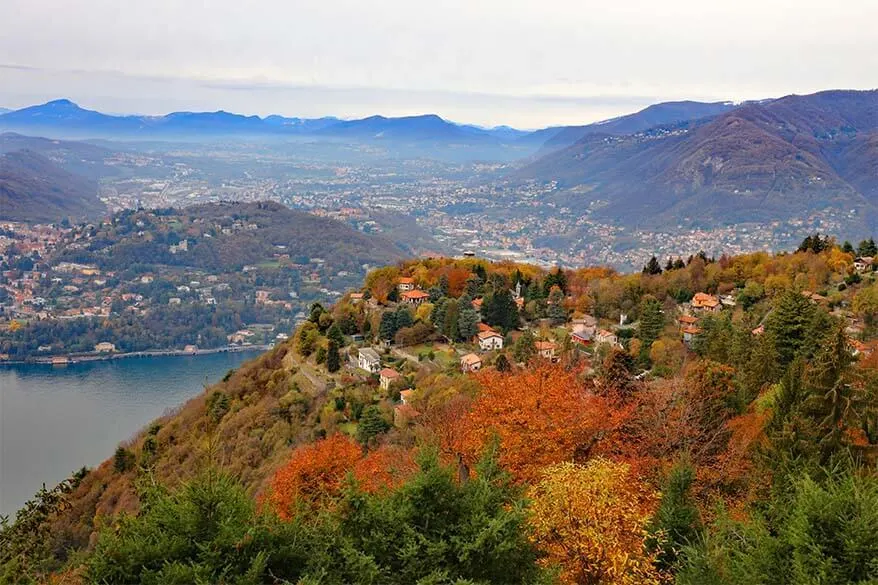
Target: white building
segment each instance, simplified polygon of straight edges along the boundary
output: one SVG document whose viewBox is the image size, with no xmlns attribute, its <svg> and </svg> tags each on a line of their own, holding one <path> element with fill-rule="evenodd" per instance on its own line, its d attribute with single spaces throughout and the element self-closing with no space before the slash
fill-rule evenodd
<svg viewBox="0 0 878 585">
<path fill-rule="evenodd" d="M 478 334 L 478 340 L 479 346 L 482 351 L 498 350 L 503 348 L 503 343 L 504 341 L 503 336 L 495 331 L 484 331 L 479 333 Z"/>
<path fill-rule="evenodd" d="M 370 348 L 361 348 L 358 352 L 358 367 L 370 373 L 377 373 L 381 370 L 380 356 L 376 351 Z"/>
</svg>

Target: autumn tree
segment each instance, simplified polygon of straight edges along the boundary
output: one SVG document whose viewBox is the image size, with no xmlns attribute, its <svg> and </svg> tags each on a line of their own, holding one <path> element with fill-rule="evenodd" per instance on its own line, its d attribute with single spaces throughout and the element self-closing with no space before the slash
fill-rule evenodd
<svg viewBox="0 0 878 585">
<path fill-rule="evenodd" d="M 388 266 L 371 271 L 366 277 L 365 282 L 365 286 L 379 303 L 386 303 L 391 292 L 396 290 L 399 273 L 397 267 Z"/>
<path fill-rule="evenodd" d="M 586 455 L 592 447 L 618 424 L 611 403 L 605 399 L 586 392 L 575 371 L 570 371 L 557 364 L 540 362 L 525 370 L 508 373 L 491 370 L 480 372 L 479 379 L 481 390 L 464 422 L 470 441 L 468 448 L 471 461 L 495 434 L 500 441 L 500 463 L 520 481 L 535 478 L 540 468 Z"/>
<path fill-rule="evenodd" d="M 283 518 L 288 519 L 307 508 L 331 506 L 339 495 L 344 478 L 361 457 L 361 448 L 347 436 L 342 434 L 335 434 L 328 438 L 296 449 L 289 462 L 276 473 L 272 481 L 268 500 L 278 515 Z"/>
<path fill-rule="evenodd" d="M 352 470 L 353 476 L 357 481 L 361 489 L 368 493 L 374 493 L 384 489 L 393 489 L 400 486 L 403 482 L 416 473 L 418 469 L 413 452 L 396 445 L 384 445 L 370 451 L 355 463 Z"/>
<path fill-rule="evenodd" d="M 533 538 L 539 548 L 547 554 L 546 562 L 560 565 L 562 583 L 573 585 L 635 585 L 660 583 L 660 576 L 654 565 L 655 555 L 647 552 L 648 524 L 657 500 L 657 495 L 633 477 L 627 465 L 596 457 L 582 465 L 568 462 L 551 466 L 542 472 L 539 483 L 530 491 Z"/>
<path fill-rule="evenodd" d="M 319 340 L 321 336 L 317 327 L 313 322 L 308 321 L 302 324 L 296 335 L 296 349 L 298 353 L 304 357 L 310 356 L 317 348 Z"/>
</svg>

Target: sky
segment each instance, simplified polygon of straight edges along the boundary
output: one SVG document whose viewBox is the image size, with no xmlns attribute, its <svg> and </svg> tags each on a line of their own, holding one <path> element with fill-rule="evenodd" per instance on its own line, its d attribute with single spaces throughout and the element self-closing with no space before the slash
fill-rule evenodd
<svg viewBox="0 0 878 585">
<path fill-rule="evenodd" d="M 592 122 L 635 111 L 654 102 L 683 99 L 741 101 L 837 88 L 868 89 L 878 87 L 878 0 L 442 0 L 137 0 L 1 0 L 0 5 L 0 107 L 17 108 L 65 96 L 88 108 L 114 113 L 160 114 L 181 110 L 212 111 L 220 109 L 247 114 L 313 117 L 332 115 L 346 118 L 433 113 L 458 122 L 527 128 Z"/>
</svg>

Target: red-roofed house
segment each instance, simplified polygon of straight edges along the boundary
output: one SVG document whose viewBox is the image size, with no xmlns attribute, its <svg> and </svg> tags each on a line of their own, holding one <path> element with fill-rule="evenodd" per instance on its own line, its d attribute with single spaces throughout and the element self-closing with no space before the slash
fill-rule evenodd
<svg viewBox="0 0 878 585">
<path fill-rule="evenodd" d="M 557 347 L 555 343 L 550 341 L 535 341 L 535 347 L 537 351 L 540 356 L 546 359 L 554 360 L 555 358 L 556 347 Z"/>
<path fill-rule="evenodd" d="M 692 325 L 689 325 L 682 328 L 682 336 L 684 343 L 689 344 L 693 341 L 694 337 L 698 335 L 701 331 L 699 328 Z"/>
<path fill-rule="evenodd" d="M 700 292 L 695 294 L 691 302 L 692 310 L 703 311 L 716 312 L 721 309 L 721 304 L 718 298 L 715 296 Z"/>
<path fill-rule="evenodd" d="M 380 386 L 385 391 L 389 389 L 390 385 L 394 383 L 397 380 L 401 378 L 400 374 L 396 371 L 392 369 L 388 368 L 384 368 L 379 372 L 379 376 Z"/>
<path fill-rule="evenodd" d="M 415 290 L 415 283 L 414 278 L 410 277 L 400 277 L 398 280 L 398 290 L 402 292 Z"/>
<path fill-rule="evenodd" d="M 409 290 L 401 294 L 401 298 L 402 302 L 413 305 L 419 305 L 429 299 L 429 294 L 421 290 Z"/>
<path fill-rule="evenodd" d="M 480 370 L 482 366 L 482 360 L 477 354 L 471 353 L 463 356 L 460 361 L 461 365 L 461 370 L 464 372 L 472 372 Z"/>
<path fill-rule="evenodd" d="M 500 333 L 493 331 L 482 331 L 484 332 L 479 332 L 477 336 L 480 349 L 484 351 L 498 350 L 503 348 L 503 337 Z"/>
</svg>

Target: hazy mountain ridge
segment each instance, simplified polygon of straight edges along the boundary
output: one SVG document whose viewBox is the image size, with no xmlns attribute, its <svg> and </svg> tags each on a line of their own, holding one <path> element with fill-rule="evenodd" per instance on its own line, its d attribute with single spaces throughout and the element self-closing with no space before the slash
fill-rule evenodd
<svg viewBox="0 0 878 585">
<path fill-rule="evenodd" d="M 655 104 L 637 112 L 608 120 L 580 126 L 570 126 L 536 131 L 545 138 L 543 149 L 548 151 L 555 150 L 569 146 L 589 135 L 597 134 L 618 135 L 627 135 L 645 131 L 657 126 L 678 124 L 715 116 L 736 109 L 736 105 L 730 102 L 720 102 L 708 103 L 692 101 L 678 101 Z"/>
<path fill-rule="evenodd" d="M 31 150 L 23 149 L 0 154 L 0 219 L 19 221 L 33 221 L 56 222 L 66 216 L 74 218 L 92 218 L 105 211 L 105 206 L 97 197 L 98 187 L 96 181 L 68 172 L 43 155 Z"/>
<path fill-rule="evenodd" d="M 691 223 L 708 224 L 776 219 L 830 207 L 840 210 L 858 209 L 851 221 L 871 225 L 875 215 L 878 149 L 874 133 L 878 130 L 878 91 L 832 91 L 806 96 L 791 96 L 761 103 L 749 103 L 719 116 L 680 126 L 661 126 L 623 137 L 595 133 L 560 151 L 550 153 L 512 175 L 513 180 L 544 182 L 557 181 L 560 190 L 555 199 L 569 208 L 583 210 L 597 201 L 603 205 L 596 215 L 631 224 Z"/>
<path fill-rule="evenodd" d="M 542 147 L 554 149 L 569 145 L 586 135 L 594 133 L 625 134 L 644 130 L 655 125 L 687 121 L 721 113 L 733 107 L 730 103 L 670 102 L 652 105 L 639 112 L 585 126 L 557 126 L 534 131 L 525 131 L 508 126 L 486 127 L 451 122 L 433 114 L 393 117 L 375 115 L 360 119 L 346 120 L 330 117 L 312 119 L 271 115 L 263 118 L 224 112 L 175 112 L 162 116 L 110 115 L 82 108 L 68 99 L 58 99 L 46 103 L 0 114 L 0 129 L 73 138 L 118 138 L 133 139 L 161 138 L 172 139 L 233 136 L 301 136 L 362 141 L 386 141 L 433 142 L 443 144 L 510 146 L 534 149 Z"/>
</svg>

